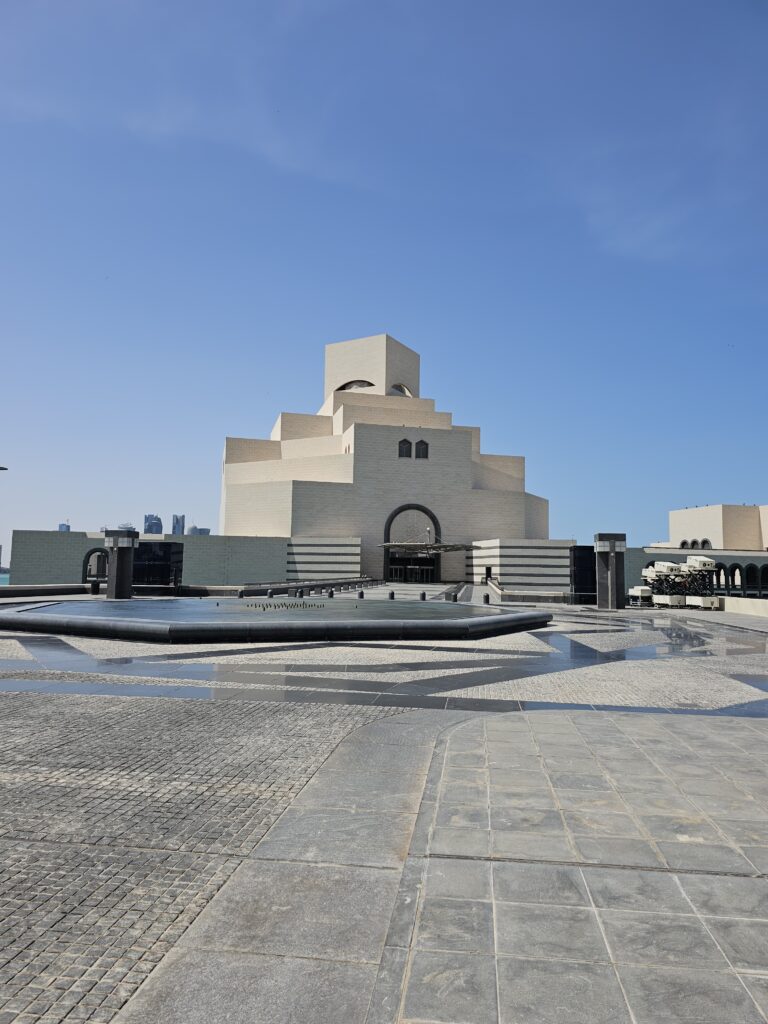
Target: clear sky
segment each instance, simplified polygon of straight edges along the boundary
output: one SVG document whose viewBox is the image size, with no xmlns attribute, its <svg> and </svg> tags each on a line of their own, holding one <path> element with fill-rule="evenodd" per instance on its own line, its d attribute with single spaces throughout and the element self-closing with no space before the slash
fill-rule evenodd
<svg viewBox="0 0 768 1024">
<path fill-rule="evenodd" d="M 96 529 L 153 511 L 217 529 L 221 451 L 225 435 L 266 436 L 280 410 L 316 412 L 322 400 L 322 347 L 329 342 L 386 331 L 422 353 L 422 390 L 460 423 L 482 426 L 484 451 L 526 455 L 528 489 L 549 498 L 551 537 L 588 539 L 597 530 L 625 530 L 636 545 L 665 537 L 668 508 L 715 502 L 767 502 L 768 267 L 768 5 L 762 0 L 377 0 L 2 0 L 0 7 L 0 462 L 0 533 L 6 563 L 11 528 L 52 528 L 67 518 L 75 529 Z"/>
</svg>

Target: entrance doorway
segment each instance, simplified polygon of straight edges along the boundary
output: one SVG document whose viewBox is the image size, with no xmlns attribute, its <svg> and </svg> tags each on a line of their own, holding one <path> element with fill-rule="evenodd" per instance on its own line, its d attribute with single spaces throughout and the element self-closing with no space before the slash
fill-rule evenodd
<svg viewBox="0 0 768 1024">
<path fill-rule="evenodd" d="M 408 583 L 431 584 L 436 582 L 436 574 L 435 557 L 422 557 L 415 555 L 400 555 L 396 553 L 390 553 L 389 564 L 388 580 L 393 582 Z"/>
<path fill-rule="evenodd" d="M 440 525 L 435 515 L 426 507 L 415 504 L 402 505 L 392 512 L 385 525 L 384 542 L 393 546 L 385 549 L 384 560 L 384 578 L 393 582 L 428 584 L 440 582 L 440 553 L 433 550 L 420 551 L 417 547 L 439 544 L 441 539 Z M 402 548 L 396 547 L 402 543 Z"/>
</svg>

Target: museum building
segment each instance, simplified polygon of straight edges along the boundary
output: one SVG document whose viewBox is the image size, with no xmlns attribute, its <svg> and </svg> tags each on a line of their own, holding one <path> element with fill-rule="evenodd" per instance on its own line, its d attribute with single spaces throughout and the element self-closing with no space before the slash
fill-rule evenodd
<svg viewBox="0 0 768 1024">
<path fill-rule="evenodd" d="M 390 336 L 383 334 L 326 346 L 323 402 L 317 413 L 282 412 L 268 439 L 227 437 L 223 457 L 219 537 L 139 537 L 136 565 L 144 576 L 134 582 L 200 585 L 237 585 L 280 580 L 319 580 L 360 575 L 412 583 L 480 582 L 492 575 L 503 588 L 524 595 L 565 595 L 573 590 L 575 541 L 548 539 L 548 501 L 525 490 L 524 456 L 482 453 L 479 427 L 454 424 L 451 413 L 436 409 L 434 400 L 420 396 L 420 355 Z M 104 534 L 16 530 L 13 538 L 11 584 L 80 582 L 93 577 Z"/>
<path fill-rule="evenodd" d="M 311 567 L 319 577 L 338 573 L 334 543 L 343 549 L 358 546 L 362 572 L 375 578 L 422 583 L 477 580 L 489 573 L 515 578 L 521 585 L 568 590 L 570 576 L 569 542 L 548 540 L 548 502 L 525 490 L 525 459 L 519 455 L 482 454 L 479 427 L 453 424 L 451 413 L 437 410 L 433 399 L 420 397 L 420 355 L 388 335 L 384 334 L 325 346 L 324 402 L 316 415 L 283 411 L 277 418 L 269 439 L 227 438 L 224 456 L 220 531 L 223 536 L 290 536 L 295 553 L 302 549 L 302 538 L 325 537 L 324 551 L 313 553 Z M 306 550 L 296 570 L 304 574 L 311 565 Z"/>
</svg>

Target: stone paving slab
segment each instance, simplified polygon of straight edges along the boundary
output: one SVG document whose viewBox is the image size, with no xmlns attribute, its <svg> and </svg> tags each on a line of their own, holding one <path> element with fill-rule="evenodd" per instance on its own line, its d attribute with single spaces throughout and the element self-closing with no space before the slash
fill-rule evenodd
<svg viewBox="0 0 768 1024">
<path fill-rule="evenodd" d="M 184 935 L 180 943 L 183 948 L 284 955 L 379 964 L 393 910 L 400 872 L 395 870 L 297 862 L 248 861 L 242 864 L 225 887 Z"/>
<path fill-rule="evenodd" d="M 119 1024 L 138 1024 L 176 1022 L 187 1024 L 213 1024 L 222 1021 L 233 1024 L 337 1024 L 363 1020 L 377 973 L 373 965 L 255 954 L 175 949 L 153 975 L 151 986 L 145 985 L 118 1016 Z"/>
</svg>

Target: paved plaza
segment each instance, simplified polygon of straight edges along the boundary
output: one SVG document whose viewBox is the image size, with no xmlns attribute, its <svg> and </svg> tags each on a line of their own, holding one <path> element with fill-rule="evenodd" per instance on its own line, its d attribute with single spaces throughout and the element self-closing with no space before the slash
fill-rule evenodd
<svg viewBox="0 0 768 1024">
<path fill-rule="evenodd" d="M 768 622 L 707 614 L 608 613 L 562 608 L 546 630 L 470 642 L 172 646 L 3 634 L 0 641 L 0 1024 L 57 1024 L 61 1021 L 266 1024 L 668 1024 L 744 1024 L 768 1021 Z"/>
</svg>

